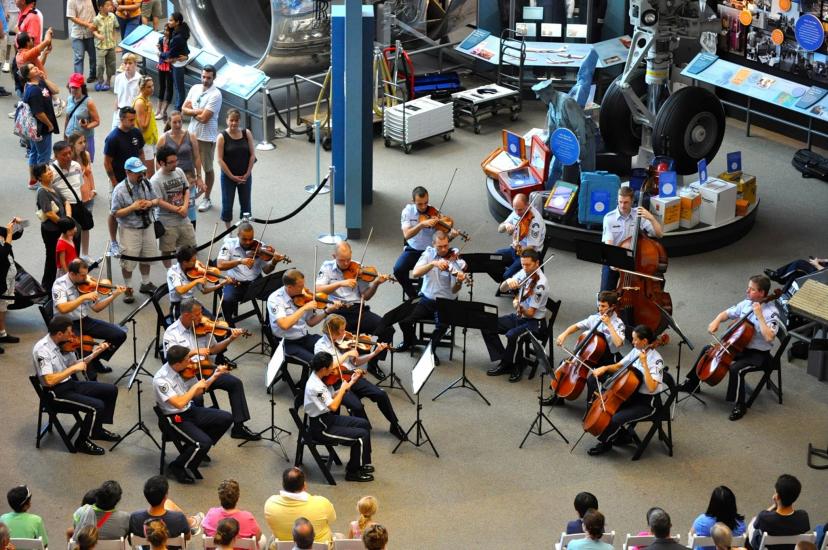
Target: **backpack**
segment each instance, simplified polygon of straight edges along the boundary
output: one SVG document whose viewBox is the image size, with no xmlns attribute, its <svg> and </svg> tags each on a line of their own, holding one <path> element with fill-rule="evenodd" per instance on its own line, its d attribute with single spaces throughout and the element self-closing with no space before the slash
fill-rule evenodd
<svg viewBox="0 0 828 550">
<path fill-rule="evenodd" d="M 797 170 L 801 172 L 803 178 L 815 177 L 828 182 L 828 158 L 822 156 L 808 149 L 800 149 L 795 154 L 792 160 L 792 164 Z"/>
<path fill-rule="evenodd" d="M 37 125 L 37 121 L 33 115 L 29 104 L 24 101 L 18 101 L 14 114 L 13 133 L 20 138 L 36 142 L 41 141 L 42 137 L 38 134 Z"/>
</svg>

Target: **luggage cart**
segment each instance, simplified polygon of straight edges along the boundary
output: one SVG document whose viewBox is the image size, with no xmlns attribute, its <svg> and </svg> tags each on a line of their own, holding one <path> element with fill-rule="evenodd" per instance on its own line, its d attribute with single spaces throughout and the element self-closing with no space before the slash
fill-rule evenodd
<svg viewBox="0 0 828 550">
<path fill-rule="evenodd" d="M 388 94 L 397 99 L 400 103 L 392 107 L 386 107 L 383 111 L 383 135 L 385 147 L 390 147 L 395 143 L 401 146 L 406 154 L 410 153 L 415 143 L 439 136 L 445 141 L 449 141 L 454 130 L 454 117 L 453 112 L 445 115 L 445 119 L 440 120 L 444 112 L 436 113 L 448 109 L 453 110 L 453 103 L 444 104 L 434 100 L 429 96 L 405 102 L 396 94 L 399 93 L 399 86 L 394 86 L 396 93 Z M 412 125 L 408 119 L 417 111 L 422 111 L 423 115 L 431 111 L 435 112 L 435 119 L 426 121 L 418 120 L 416 125 Z M 429 131 L 429 126 L 433 127 L 434 131 Z"/>
</svg>

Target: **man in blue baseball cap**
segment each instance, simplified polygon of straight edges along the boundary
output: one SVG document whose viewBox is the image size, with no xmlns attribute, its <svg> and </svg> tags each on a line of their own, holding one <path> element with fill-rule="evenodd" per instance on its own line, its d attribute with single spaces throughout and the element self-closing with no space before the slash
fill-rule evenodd
<svg viewBox="0 0 828 550">
<path fill-rule="evenodd" d="M 132 304 L 135 300 L 131 286 L 132 272 L 139 261 L 131 258 L 145 258 L 159 255 L 153 228 L 154 213 L 153 209 L 158 206 L 159 201 L 145 177 L 146 167 L 138 157 L 129 157 L 124 164 L 126 178 L 113 189 L 111 203 L 111 211 L 117 220 L 119 231 L 119 241 L 122 251 L 120 262 L 125 286 L 129 287 L 124 296 L 124 302 Z M 140 293 L 152 294 L 156 288 L 149 279 L 151 264 L 140 261 L 141 284 Z"/>
</svg>

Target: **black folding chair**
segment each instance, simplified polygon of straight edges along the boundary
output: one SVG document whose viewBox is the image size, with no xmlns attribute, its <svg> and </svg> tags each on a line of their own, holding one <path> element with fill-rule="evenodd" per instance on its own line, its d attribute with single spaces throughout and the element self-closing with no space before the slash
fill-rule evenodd
<svg viewBox="0 0 828 550">
<path fill-rule="evenodd" d="M 548 345 L 548 354 L 550 365 L 555 365 L 554 356 L 554 324 L 560 309 L 561 301 L 548 298 L 546 306 L 547 310 L 547 331 L 542 336 L 540 343 L 544 346 Z M 523 338 L 522 352 L 525 362 L 531 369 L 528 378 L 531 379 L 535 377 L 539 362 L 535 354 L 535 349 L 529 338 Z"/>
<path fill-rule="evenodd" d="M 43 387 L 37 375 L 31 375 L 29 379 L 39 398 L 38 413 L 38 420 L 36 440 L 36 448 L 40 448 L 41 440 L 47 433 L 51 433 L 53 426 L 69 452 L 74 454 L 76 450 L 72 438 L 81 430 L 83 420 L 79 411 L 56 403 L 54 393 L 48 389 Z M 68 414 L 73 416 L 75 421 L 71 429 L 67 433 L 59 419 L 58 414 Z M 43 414 L 47 414 L 47 422 L 43 424 Z"/>
<path fill-rule="evenodd" d="M 637 446 L 632 461 L 638 461 L 657 432 L 659 440 L 667 447 L 668 456 L 673 457 L 672 418 L 672 410 L 678 394 L 673 376 L 665 368 L 663 375 L 663 381 L 668 388 L 660 393 L 661 403 L 652 415 L 636 422 L 635 426 L 642 423 L 650 423 L 650 427 L 643 439 L 639 438 L 633 427 L 630 431 Z"/>
<path fill-rule="evenodd" d="M 304 452 L 305 447 L 309 450 L 319 468 L 330 485 L 336 485 L 336 482 L 330 470 L 332 464 L 343 465 L 332 444 L 318 442 L 313 439 L 309 427 L 309 417 L 303 410 L 301 418 L 299 409 L 303 406 L 304 395 L 300 393 L 294 398 L 294 407 L 289 410 L 291 416 L 298 430 L 297 439 L 296 455 L 294 465 L 298 467 L 303 464 Z M 324 446 L 328 453 L 327 457 L 323 456 L 319 451 L 318 446 Z"/>
</svg>

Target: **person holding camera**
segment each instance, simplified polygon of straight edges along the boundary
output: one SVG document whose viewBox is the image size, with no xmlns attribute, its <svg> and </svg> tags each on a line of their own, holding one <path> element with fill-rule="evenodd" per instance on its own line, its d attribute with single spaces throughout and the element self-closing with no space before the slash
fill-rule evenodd
<svg viewBox="0 0 828 550">
<path fill-rule="evenodd" d="M 159 199 L 144 176 L 147 169 L 142 160 L 137 157 L 131 157 L 123 164 L 127 176 L 112 190 L 111 211 L 118 223 L 119 241 L 122 251 L 121 266 L 124 283 L 127 288 L 124 297 L 124 303 L 133 303 L 135 300 L 131 286 L 132 274 L 138 261 L 129 258 L 139 257 L 143 258 L 155 256 L 159 254 L 156 244 L 156 239 L 153 227 L 153 209 L 159 205 Z M 141 283 L 140 292 L 151 295 L 157 288 L 149 281 L 151 263 L 140 262 Z"/>
</svg>

